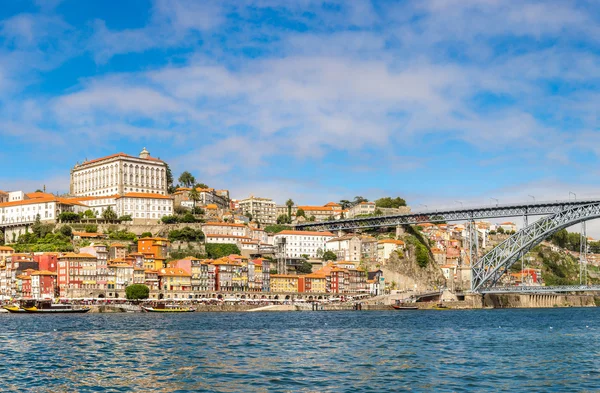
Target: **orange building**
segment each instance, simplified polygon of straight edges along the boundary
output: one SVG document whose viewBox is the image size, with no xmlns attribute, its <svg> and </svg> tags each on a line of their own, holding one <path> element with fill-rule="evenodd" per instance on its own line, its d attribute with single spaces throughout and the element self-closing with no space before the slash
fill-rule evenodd
<svg viewBox="0 0 600 393">
<path fill-rule="evenodd" d="M 138 240 L 138 252 L 144 254 L 152 254 L 155 259 L 166 259 L 169 251 L 170 245 L 170 241 L 165 238 L 151 238 L 147 237 Z"/>
</svg>

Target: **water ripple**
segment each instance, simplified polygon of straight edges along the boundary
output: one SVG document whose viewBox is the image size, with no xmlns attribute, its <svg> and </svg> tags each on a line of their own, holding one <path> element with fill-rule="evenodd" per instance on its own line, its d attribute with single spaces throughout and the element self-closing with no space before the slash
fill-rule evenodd
<svg viewBox="0 0 600 393">
<path fill-rule="evenodd" d="M 597 309 L 550 309 L 546 310 L 488 310 L 402 313 L 398 312 L 209 313 L 169 315 L 141 314 L 98 314 L 63 316 L 17 315 L 0 314 L 2 391 L 61 392 L 195 392 L 204 391 L 227 392 L 355 392 L 403 391 L 496 392 L 595 391 L 600 385 L 599 335 L 600 319 Z"/>
</svg>

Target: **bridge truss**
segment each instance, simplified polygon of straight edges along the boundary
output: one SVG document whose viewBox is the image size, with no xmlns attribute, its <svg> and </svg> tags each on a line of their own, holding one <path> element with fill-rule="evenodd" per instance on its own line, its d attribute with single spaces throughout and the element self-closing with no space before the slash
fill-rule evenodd
<svg viewBox="0 0 600 393">
<path fill-rule="evenodd" d="M 539 243 L 551 235 L 560 230 L 584 221 L 600 217 L 600 202 L 576 206 L 569 206 L 564 210 L 536 221 L 505 240 L 473 264 L 472 268 L 471 291 L 476 292 L 489 292 L 515 262 Z"/>
<path fill-rule="evenodd" d="M 339 231 L 363 229 L 382 227 L 392 227 L 411 224 L 478 220 L 508 217 L 550 215 L 561 212 L 571 207 L 596 203 L 600 203 L 600 200 L 574 201 L 565 201 L 543 202 L 525 204 L 518 204 L 487 206 L 470 208 L 419 212 L 409 214 L 378 216 L 311 223 L 296 224 L 296 229 L 300 230 L 323 231 Z"/>
</svg>

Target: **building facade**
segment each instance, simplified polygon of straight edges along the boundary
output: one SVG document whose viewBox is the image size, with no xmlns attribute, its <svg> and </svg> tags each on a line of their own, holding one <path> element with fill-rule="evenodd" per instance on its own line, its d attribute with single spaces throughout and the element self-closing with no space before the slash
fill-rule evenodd
<svg viewBox="0 0 600 393">
<path fill-rule="evenodd" d="M 277 207 L 275 202 L 271 199 L 267 198 L 260 198 L 252 196 L 238 202 L 240 208 L 244 214 L 249 214 L 252 216 L 252 220 L 263 225 L 275 224 L 276 222 Z"/>
<path fill-rule="evenodd" d="M 137 158 L 121 153 L 88 161 L 75 165 L 71 170 L 70 193 L 74 195 L 86 196 L 119 195 L 130 192 L 153 193 L 167 195 L 166 163 L 159 159 L 150 156 L 149 152 L 144 148 Z"/>
</svg>

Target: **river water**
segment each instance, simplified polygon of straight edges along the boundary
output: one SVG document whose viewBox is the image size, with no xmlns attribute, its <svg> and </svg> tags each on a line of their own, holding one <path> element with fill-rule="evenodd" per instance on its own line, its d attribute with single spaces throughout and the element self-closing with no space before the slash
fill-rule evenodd
<svg viewBox="0 0 600 393">
<path fill-rule="evenodd" d="M 530 392 L 600 391 L 600 308 L 571 309 L 429 311 L 240 313 L 138 314 L 30 315 L 0 314 L 0 391 L 61 392 L 196 392 L 205 391 L 228 392 L 379 392 L 383 391 Z"/>
</svg>

